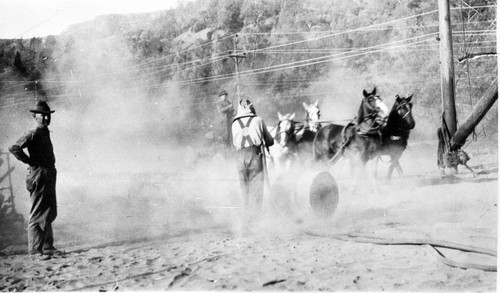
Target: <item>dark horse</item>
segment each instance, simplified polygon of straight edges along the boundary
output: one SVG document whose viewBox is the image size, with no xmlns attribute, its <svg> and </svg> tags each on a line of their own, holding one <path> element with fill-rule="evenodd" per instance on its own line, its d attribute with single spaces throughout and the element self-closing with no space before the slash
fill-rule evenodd
<svg viewBox="0 0 500 293">
<path fill-rule="evenodd" d="M 313 146 L 313 158 L 317 161 L 322 161 L 329 160 L 335 162 L 342 155 L 345 148 L 351 141 L 356 133 L 373 134 L 378 135 L 378 130 L 376 127 L 381 117 L 386 116 L 388 111 L 386 106 L 376 94 L 376 88 L 370 93 L 363 91 L 364 98 L 360 106 L 358 113 L 358 119 L 355 119 L 356 122 L 351 122 L 346 126 L 334 124 L 330 124 L 323 127 L 318 131 L 314 139 Z M 379 115 L 383 113 L 385 115 Z"/>
<path fill-rule="evenodd" d="M 389 180 L 395 168 L 402 177 L 403 171 L 399 163 L 399 159 L 406 148 L 410 132 L 415 126 L 415 122 L 412 113 L 412 105 L 411 101 L 412 95 L 408 97 L 401 97 L 396 94 L 396 99 L 388 116 L 386 124 L 378 129 L 377 133 L 373 134 L 360 134 L 357 126 L 353 123 L 347 125 L 343 135 L 343 146 L 341 151 L 345 151 L 347 155 L 351 160 L 351 168 L 357 163 L 361 164 L 361 167 L 365 166 L 368 161 L 374 158 L 378 158 L 382 155 L 389 155 L 391 160 L 387 176 Z"/>
<path fill-rule="evenodd" d="M 379 154 L 382 155 L 390 155 L 390 166 L 387 174 L 387 178 L 390 179 L 394 169 L 396 169 L 399 175 L 403 177 L 403 171 L 399 163 L 399 160 L 407 146 L 410 132 L 415 126 L 415 122 L 412 113 L 412 108 L 413 104 L 411 103 L 412 95 L 405 98 L 398 95 L 396 95 L 396 99 L 389 115 L 386 127 L 382 130 L 382 143 Z"/>
<path fill-rule="evenodd" d="M 341 125 L 333 124 L 328 124 L 319 129 L 314 138 L 313 143 L 313 157 L 315 161 L 324 161 L 329 160 L 341 149 L 342 141 L 342 133 L 345 126 Z"/>
</svg>

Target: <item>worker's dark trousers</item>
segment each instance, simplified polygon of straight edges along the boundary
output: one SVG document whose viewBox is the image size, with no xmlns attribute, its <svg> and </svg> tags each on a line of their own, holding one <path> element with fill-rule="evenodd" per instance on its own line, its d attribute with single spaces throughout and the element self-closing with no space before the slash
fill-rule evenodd
<svg viewBox="0 0 500 293">
<path fill-rule="evenodd" d="M 244 216 L 243 225 L 244 229 L 248 227 L 259 218 L 262 207 L 264 182 L 263 164 L 261 154 L 260 147 L 254 147 L 250 147 L 239 150 L 238 161 L 238 169 L 240 185 L 244 203 Z"/>
<path fill-rule="evenodd" d="M 30 167 L 28 175 L 26 179 L 26 184 L 27 188 L 30 193 L 31 207 L 28 225 L 28 248 L 30 253 L 39 253 L 46 249 L 53 247 L 53 240 L 52 223 L 55 219 L 57 214 L 56 189 L 55 191 L 57 172 L 55 167 L 46 167 Z"/>
</svg>

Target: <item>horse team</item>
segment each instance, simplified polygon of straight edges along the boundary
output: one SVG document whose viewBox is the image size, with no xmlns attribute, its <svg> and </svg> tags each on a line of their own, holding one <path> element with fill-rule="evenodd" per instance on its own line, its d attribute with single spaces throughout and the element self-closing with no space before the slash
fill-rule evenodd
<svg viewBox="0 0 500 293">
<path fill-rule="evenodd" d="M 377 94 L 375 89 L 371 92 L 363 91 L 363 98 L 358 112 L 358 116 L 346 125 L 342 125 L 320 121 L 320 112 L 317 101 L 312 104 L 302 103 L 307 114 L 304 123 L 294 121 L 295 114 L 278 114 L 279 121 L 277 125 L 270 130 L 275 140 L 275 144 L 268 150 L 275 167 L 281 170 L 290 169 L 292 164 L 299 159 L 310 159 L 312 153 L 312 160 L 316 162 L 325 162 L 333 164 L 343 157 L 348 158 L 350 162 L 351 172 L 364 168 L 368 161 L 387 154 L 390 158 L 390 164 L 387 176 L 389 180 L 395 168 L 401 177 L 404 173 L 398 161 L 406 148 L 411 130 L 415 127 L 415 123 L 412 112 L 412 95 L 405 97 L 397 95 L 390 112 Z"/>
</svg>

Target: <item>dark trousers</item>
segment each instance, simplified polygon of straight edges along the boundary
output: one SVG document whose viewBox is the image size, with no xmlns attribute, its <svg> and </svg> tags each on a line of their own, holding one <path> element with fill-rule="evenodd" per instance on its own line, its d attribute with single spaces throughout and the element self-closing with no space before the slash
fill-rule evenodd
<svg viewBox="0 0 500 293">
<path fill-rule="evenodd" d="M 56 189 L 55 191 L 57 172 L 54 167 L 44 168 L 46 167 L 30 167 L 29 173 L 26 179 L 26 184 L 27 188 L 30 193 L 31 207 L 28 224 L 28 248 L 30 253 L 37 253 L 41 252 L 45 249 L 53 247 L 53 240 L 52 223 L 55 219 L 57 214 Z"/>
<path fill-rule="evenodd" d="M 264 186 L 264 179 L 262 155 L 259 147 L 250 147 L 239 150 L 238 159 L 238 169 L 240 186 L 244 203 L 244 226 L 247 227 L 257 220 L 260 215 L 262 206 Z"/>
</svg>

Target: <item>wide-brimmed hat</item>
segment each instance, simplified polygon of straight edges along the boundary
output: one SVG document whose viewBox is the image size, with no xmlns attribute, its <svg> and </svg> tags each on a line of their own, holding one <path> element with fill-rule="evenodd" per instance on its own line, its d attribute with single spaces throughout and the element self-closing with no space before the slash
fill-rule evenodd
<svg viewBox="0 0 500 293">
<path fill-rule="evenodd" d="M 41 100 L 39 100 L 36 105 L 34 109 L 30 109 L 29 111 L 33 113 L 37 113 L 48 114 L 56 112 L 54 111 L 56 110 L 51 110 L 47 103 L 45 101 Z"/>
</svg>

